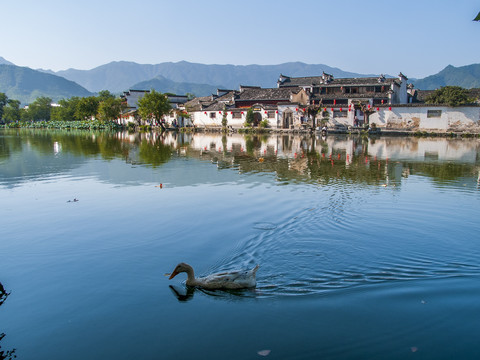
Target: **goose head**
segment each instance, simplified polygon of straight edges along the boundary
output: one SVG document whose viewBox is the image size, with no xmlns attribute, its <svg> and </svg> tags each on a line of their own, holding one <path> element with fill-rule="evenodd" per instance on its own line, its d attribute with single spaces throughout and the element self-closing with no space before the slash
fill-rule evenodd
<svg viewBox="0 0 480 360">
<path fill-rule="evenodd" d="M 193 278 L 193 268 L 189 265 L 185 263 L 179 263 L 171 274 L 169 278 L 170 279 L 174 278 L 174 277 L 180 273 L 185 272 L 190 276 L 188 277 L 192 276 Z"/>
</svg>

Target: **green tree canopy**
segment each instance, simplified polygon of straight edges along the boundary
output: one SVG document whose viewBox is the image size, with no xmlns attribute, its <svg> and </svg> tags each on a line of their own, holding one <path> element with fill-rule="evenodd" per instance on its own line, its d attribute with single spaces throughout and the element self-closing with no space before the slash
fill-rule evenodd
<svg viewBox="0 0 480 360">
<path fill-rule="evenodd" d="M 51 119 L 57 121 L 73 121 L 80 120 L 76 115 L 77 106 L 81 98 L 77 97 L 72 97 L 69 99 L 62 99 L 57 103 L 61 106 L 52 108 Z"/>
<path fill-rule="evenodd" d="M 471 103 L 475 101 L 470 98 L 467 90 L 462 88 L 458 86 L 446 86 L 436 90 L 425 99 L 426 104 L 442 104 L 450 106 L 458 106 Z"/>
<path fill-rule="evenodd" d="M 3 112 L 3 119 L 6 123 L 19 121 L 21 117 L 20 105 L 20 101 L 11 99 L 9 99 L 7 105 L 4 107 Z"/>
<path fill-rule="evenodd" d="M 91 97 L 86 97 L 80 98 L 80 99 L 76 107 L 76 110 L 75 115 L 78 119 L 82 120 L 86 120 L 96 116 L 98 111 L 99 104 L 99 100 L 95 97 L 93 96 L 89 96 Z"/>
<path fill-rule="evenodd" d="M 98 111 L 99 119 L 103 121 L 110 121 L 119 118 L 121 114 L 124 107 L 122 100 L 119 98 L 112 97 L 108 97 L 103 100 L 99 105 Z"/>
<path fill-rule="evenodd" d="M 254 122 L 254 113 L 253 108 L 249 108 L 246 115 L 246 126 L 250 126 L 249 127 L 253 126 Z"/>
<path fill-rule="evenodd" d="M 0 121 L 3 117 L 4 107 L 7 103 L 8 102 L 8 98 L 5 93 L 0 93 Z"/>
<path fill-rule="evenodd" d="M 480 12 L 479 12 L 474 20 L 475 21 L 480 21 Z"/>
<path fill-rule="evenodd" d="M 150 92 L 145 94 L 138 102 L 138 113 L 142 119 L 145 119 L 151 121 L 161 121 L 162 117 L 170 112 L 171 108 L 168 98 L 166 95 L 156 91 L 153 88 Z"/>
<path fill-rule="evenodd" d="M 100 103 L 101 102 L 110 99 L 115 99 L 115 95 L 114 95 L 108 90 L 103 90 L 99 92 L 97 97 Z"/>
<path fill-rule="evenodd" d="M 23 120 L 36 121 L 42 120 L 49 121 L 51 117 L 51 107 L 52 99 L 48 97 L 42 97 L 37 98 L 34 102 L 29 105 L 27 110 L 22 113 Z"/>
</svg>

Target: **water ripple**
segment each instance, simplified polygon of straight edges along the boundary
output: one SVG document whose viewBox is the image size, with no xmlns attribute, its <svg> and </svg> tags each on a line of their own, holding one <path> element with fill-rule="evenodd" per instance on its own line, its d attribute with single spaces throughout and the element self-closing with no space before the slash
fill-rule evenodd
<svg viewBox="0 0 480 360">
<path fill-rule="evenodd" d="M 360 234 L 365 230 L 358 223 L 358 218 L 349 215 L 350 209 L 345 209 L 337 198 L 317 207 L 308 207 L 298 210 L 288 218 L 276 224 L 269 222 L 254 222 L 253 229 L 259 231 L 249 238 L 238 243 L 236 249 L 210 270 L 227 270 L 241 267 L 248 268 L 258 263 L 261 267 L 257 274 L 257 297 L 301 296 L 324 293 L 357 286 L 404 281 L 473 276 L 480 276 L 480 265 L 478 265 L 478 252 L 452 251 L 450 243 L 444 244 L 438 242 L 433 238 L 429 239 L 425 229 L 414 227 L 415 234 L 384 237 L 368 233 Z M 420 239 L 413 243 L 412 237 Z"/>
</svg>

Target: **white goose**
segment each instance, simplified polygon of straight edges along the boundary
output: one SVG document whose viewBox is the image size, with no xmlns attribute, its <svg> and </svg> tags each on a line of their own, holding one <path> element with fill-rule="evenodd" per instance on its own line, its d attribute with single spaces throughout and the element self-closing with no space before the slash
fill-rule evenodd
<svg viewBox="0 0 480 360">
<path fill-rule="evenodd" d="M 185 263 L 179 263 L 169 277 L 170 280 L 180 273 L 185 272 L 187 273 L 187 278 L 186 285 L 196 287 L 212 290 L 219 289 L 237 289 L 254 288 L 256 285 L 256 273 L 259 267 L 259 265 L 250 270 L 245 270 L 226 272 L 214 274 L 199 278 L 195 278 L 193 267 Z"/>
</svg>

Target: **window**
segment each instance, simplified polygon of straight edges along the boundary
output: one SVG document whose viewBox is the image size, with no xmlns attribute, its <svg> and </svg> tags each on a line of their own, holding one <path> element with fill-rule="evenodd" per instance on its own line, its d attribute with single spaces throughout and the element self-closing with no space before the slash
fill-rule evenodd
<svg viewBox="0 0 480 360">
<path fill-rule="evenodd" d="M 334 110 L 333 115 L 334 118 L 345 117 L 347 117 L 347 111 L 345 110 L 340 111 L 338 110 Z"/>
<path fill-rule="evenodd" d="M 242 117 L 242 113 L 240 112 L 233 112 L 232 117 L 232 119 L 241 119 Z"/>
<path fill-rule="evenodd" d="M 270 118 L 275 118 L 275 116 L 276 112 L 272 110 L 271 110 L 267 112 L 267 117 Z"/>
<path fill-rule="evenodd" d="M 216 112 L 210 112 L 210 118 L 216 118 Z"/>
<path fill-rule="evenodd" d="M 427 118 L 437 118 L 441 117 L 442 111 L 443 110 L 427 110 Z"/>
</svg>

